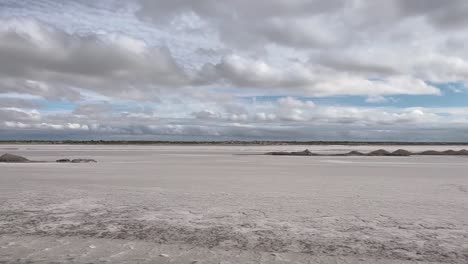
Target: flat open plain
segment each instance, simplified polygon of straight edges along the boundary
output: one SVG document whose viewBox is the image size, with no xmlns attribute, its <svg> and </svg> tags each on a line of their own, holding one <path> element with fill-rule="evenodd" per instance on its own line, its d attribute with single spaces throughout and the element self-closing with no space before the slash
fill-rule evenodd
<svg viewBox="0 0 468 264">
<path fill-rule="evenodd" d="M 370 151 L 382 148 L 389 150 L 403 148 L 414 151 L 432 149 L 443 150 L 464 148 L 455 146 L 362 146 L 154 146 L 0 145 L 0 155 L 7 152 L 24 156 L 33 160 L 55 161 L 60 158 L 95 158 L 99 163 L 83 164 L 34 163 L 24 164 L 0 164 L 0 263 L 390 263 L 468 263 L 468 158 L 423 156 L 401 157 L 293 157 L 250 155 L 273 151 L 294 151 L 307 149 L 320 153 L 335 153 L 353 150 Z"/>
</svg>

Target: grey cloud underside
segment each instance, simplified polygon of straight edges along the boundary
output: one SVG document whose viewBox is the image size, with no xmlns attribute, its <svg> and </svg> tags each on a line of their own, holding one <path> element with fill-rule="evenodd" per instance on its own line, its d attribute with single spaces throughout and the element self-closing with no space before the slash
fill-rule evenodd
<svg viewBox="0 0 468 264">
<path fill-rule="evenodd" d="M 0 106 L 4 107 L 5 108 L 16 107 L 24 109 L 32 109 L 41 106 L 41 104 L 40 103 L 28 100 L 16 98 L 0 98 Z"/>
<path fill-rule="evenodd" d="M 183 15 L 195 16 L 204 22 L 201 27 L 213 29 L 224 43 L 240 55 L 244 54 L 257 56 L 263 52 L 267 52 L 267 59 L 263 59 L 267 64 L 270 58 L 278 59 L 284 53 L 298 52 L 296 59 L 335 70 L 340 73 L 347 72 L 354 74 L 360 74 L 362 78 L 370 77 L 386 77 L 399 74 L 434 82 L 445 82 L 466 81 L 468 76 L 467 49 L 462 45 L 458 45 L 459 51 L 456 55 L 452 55 L 450 43 L 466 42 L 468 24 L 463 14 L 468 13 L 468 3 L 462 0 L 444 1 L 366 0 L 344 1 L 214 1 L 210 0 L 198 1 L 154 1 L 140 0 L 141 8 L 138 14 L 145 19 L 150 18 L 158 25 L 172 21 Z M 249 84 L 248 80 L 233 79 L 233 84 L 238 85 Z"/>
<path fill-rule="evenodd" d="M 13 21 L 11 27 L 0 32 L 0 61 L 9 62 L 0 64 L 0 91 L 7 92 L 24 92 L 43 96 L 47 98 L 63 98 L 72 99 L 78 97 L 76 91 L 70 88 L 79 88 L 95 90 L 103 94 L 131 93 L 134 87 L 142 87 L 149 90 L 153 87 L 164 86 L 181 86 L 187 82 L 187 77 L 181 68 L 173 59 L 168 49 L 164 47 L 160 48 L 145 49 L 140 53 L 138 45 L 145 45 L 130 39 L 117 37 L 111 40 L 99 37 L 93 33 L 83 36 L 71 35 L 59 30 L 51 28 L 33 21 Z M 26 27 L 23 31 L 21 27 Z"/>
<path fill-rule="evenodd" d="M 437 1 L 438 0 L 421 0 L 409 1 L 399 0 L 398 3 L 404 12 L 409 15 L 419 15 L 426 16 L 429 21 L 436 26 L 445 29 L 457 28 L 466 26 L 468 22 L 468 3 L 463 0 Z"/>
<path fill-rule="evenodd" d="M 401 73 L 383 77 L 379 82 L 372 81 L 364 75 L 351 75 L 346 71 L 339 71 L 339 67 L 332 68 L 317 64 L 312 61 L 291 63 L 286 68 L 270 63 L 264 59 L 255 60 L 234 54 L 223 56 L 217 64 L 207 63 L 194 71 L 189 71 L 174 59 L 168 47 L 152 47 L 141 41 L 118 35 L 102 37 L 95 34 L 81 35 L 73 35 L 34 21 L 9 21 L 0 33 L 0 60 L 10 62 L 0 65 L 0 89 L 4 92 L 28 93 L 49 98 L 77 100 L 81 97 L 78 89 L 86 89 L 106 96 L 150 100 L 154 99 L 158 93 L 167 89 L 186 87 L 221 85 L 239 88 L 248 88 L 270 90 L 275 89 L 283 91 L 294 89 L 295 94 L 301 94 L 319 96 L 347 95 L 430 94 L 439 94 L 438 89 L 429 85 L 418 79 Z M 359 69 L 373 68 L 362 65 Z"/>
<path fill-rule="evenodd" d="M 405 47 L 405 41 L 411 41 L 418 36 L 411 35 L 412 24 L 406 32 L 400 21 L 419 16 L 431 21 L 433 16 L 466 9 L 462 1 L 454 1 L 444 6 L 432 1 L 427 5 L 417 2 L 395 1 L 284 1 L 280 0 L 270 1 L 150 1 L 140 0 L 141 8 L 137 13 L 143 18 L 153 18 L 154 26 L 180 34 L 180 30 L 170 26 L 171 21 L 178 20 L 178 27 L 199 26 L 201 31 L 212 29 L 223 39 L 223 48 L 198 47 L 194 52 L 224 50 L 210 54 L 211 62 L 198 61 L 199 68 L 185 67 L 184 61 L 173 57 L 170 46 L 157 47 L 129 38 L 114 35 L 112 39 L 90 32 L 78 35 L 64 32 L 55 25 L 47 26 L 41 23 L 16 21 L 16 25 L 4 27 L 1 35 L 0 58 L 10 63 L 0 65 L 1 87 L 4 92 L 26 92 L 50 98 L 80 99 L 79 91 L 71 88 L 89 89 L 97 93 L 115 97 L 154 100 L 161 90 L 181 87 L 206 86 L 225 86 L 269 90 L 273 93 L 316 96 L 353 95 L 363 96 L 401 94 L 439 94 L 438 90 L 422 81 L 441 82 L 465 81 L 468 77 L 468 63 L 463 57 L 466 52 L 462 50 L 458 56 L 447 55 L 432 47 L 429 51 L 415 47 Z M 275 44 L 286 49 L 269 48 L 256 58 L 251 55 L 260 46 Z M 117 13 L 123 5 L 118 1 L 108 1 L 107 9 L 116 8 Z M 455 43 L 451 38 L 443 38 L 434 44 L 441 45 Z M 85 0 L 86 9 L 101 7 Z M 296 62 L 292 63 L 283 54 L 292 53 Z M 131 51 L 121 45 L 142 45 Z M 7 0 L 4 5 L 27 7 Z M 44 1 L 43 6 L 51 5 L 57 8 L 55 3 Z M 176 19 L 189 16 L 185 23 Z M 80 4 L 65 2 L 74 7 Z M 251 44 L 236 45 L 244 41 Z M 24 32 L 17 29 L 25 26 Z M 203 23 L 192 23 L 198 20 L 194 16 Z M 464 38 L 455 40 L 462 43 Z M 375 78 L 383 81 L 373 82 Z M 384 61 L 381 57 L 391 58 Z M 229 38 L 235 39 L 235 44 Z"/>
<path fill-rule="evenodd" d="M 227 1 L 205 0 L 199 1 L 181 0 L 175 1 L 153 0 L 139 0 L 141 7 L 139 14 L 143 17 L 149 18 L 158 23 L 165 23 L 184 13 L 192 13 L 212 23 L 214 27 L 218 28 L 222 37 L 234 42 L 242 41 L 238 37 L 245 37 L 249 40 L 261 38 L 278 43 L 287 43 L 293 45 L 310 46 L 319 43 L 318 38 L 311 38 L 310 32 L 315 32 L 313 25 L 302 31 L 301 24 L 296 22 L 306 18 L 318 18 L 322 15 L 329 24 L 324 26 L 331 26 L 338 30 L 344 27 L 352 32 L 340 31 L 339 34 L 355 34 L 352 29 L 361 30 L 379 25 L 387 27 L 404 19 L 422 17 L 435 27 L 444 28 L 459 28 L 467 25 L 468 3 L 463 0 L 440 1 L 436 0 L 417 0 L 413 1 L 401 0 L 355 0 L 349 1 L 343 0 L 321 1 L 299 0 L 288 1 L 280 0 L 269 1 L 265 0 L 249 1 L 245 0 L 237 1 Z"/>
</svg>

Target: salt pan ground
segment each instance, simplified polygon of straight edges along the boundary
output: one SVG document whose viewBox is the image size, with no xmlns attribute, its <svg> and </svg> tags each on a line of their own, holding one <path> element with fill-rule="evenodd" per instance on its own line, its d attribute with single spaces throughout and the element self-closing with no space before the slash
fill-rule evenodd
<svg viewBox="0 0 468 264">
<path fill-rule="evenodd" d="M 242 154 L 258 154 L 274 151 L 299 151 L 307 148 L 316 153 L 339 153 L 353 150 L 368 151 L 384 148 L 390 151 L 402 148 L 412 151 L 462 149 L 456 146 L 352 146 L 130 146 L 0 145 L 0 155 L 7 152 L 36 160 L 54 161 L 61 158 L 92 158 L 99 162 L 90 164 L 52 163 L 0 164 L 0 263 L 287 263 L 468 263 L 468 158 L 425 156 L 399 157 L 286 157 Z"/>
</svg>

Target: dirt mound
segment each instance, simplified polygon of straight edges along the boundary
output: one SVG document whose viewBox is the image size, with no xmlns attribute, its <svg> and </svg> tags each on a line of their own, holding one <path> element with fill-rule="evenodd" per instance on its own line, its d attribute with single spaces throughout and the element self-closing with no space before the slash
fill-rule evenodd
<svg viewBox="0 0 468 264">
<path fill-rule="evenodd" d="M 404 157 L 416 155 L 453 156 L 468 156 L 468 150 L 464 149 L 458 151 L 452 150 L 441 151 L 429 150 L 421 152 L 416 152 L 414 153 L 410 151 L 403 149 L 399 149 L 395 151 L 391 152 L 384 149 L 381 149 L 367 153 L 363 153 L 358 151 L 352 151 L 347 153 L 337 154 L 320 154 L 314 153 L 306 149 L 307 150 L 296 152 L 273 152 L 265 153 L 265 155 L 271 155 L 294 156 L 397 156 Z"/>
<path fill-rule="evenodd" d="M 24 163 L 29 162 L 31 161 L 26 158 L 21 156 L 19 156 L 7 153 L 1 156 L 0 157 L 0 162 L 11 163 Z"/>
<path fill-rule="evenodd" d="M 409 156 L 413 155 L 413 153 L 409 151 L 403 149 L 399 149 L 391 153 L 392 156 Z"/>
<path fill-rule="evenodd" d="M 432 150 L 424 151 L 417 154 L 419 155 L 426 155 L 445 156 L 468 156 L 468 150 L 464 149 L 457 151 L 453 150 L 439 151 Z"/>
<path fill-rule="evenodd" d="M 60 159 L 55 161 L 58 163 L 69 163 L 72 161 L 69 159 Z"/>
<path fill-rule="evenodd" d="M 391 154 L 391 153 L 383 149 L 379 149 L 381 150 L 377 150 L 369 153 L 366 155 L 373 156 L 390 156 Z"/>
<path fill-rule="evenodd" d="M 74 159 L 70 162 L 73 163 L 97 163 L 97 161 L 93 159 Z"/>
<path fill-rule="evenodd" d="M 292 155 L 299 156 L 314 156 L 319 154 L 317 154 L 313 153 L 307 149 L 306 150 L 298 152 L 293 152 L 289 153 Z"/>
<path fill-rule="evenodd" d="M 97 161 L 93 159 L 86 159 L 81 158 L 77 159 L 61 159 L 55 161 L 58 163 L 97 163 Z"/>
<path fill-rule="evenodd" d="M 352 151 L 343 155 L 348 156 L 364 156 L 367 155 L 363 153 L 358 151 Z"/>
<path fill-rule="evenodd" d="M 443 151 L 442 154 L 445 155 L 458 155 L 458 151 L 450 150 L 446 150 L 448 151 Z"/>
<path fill-rule="evenodd" d="M 269 155 L 273 155 L 290 156 L 318 156 L 318 154 L 310 152 L 307 148 L 306 150 L 297 152 L 270 152 L 265 154 Z"/>
<path fill-rule="evenodd" d="M 459 151 L 458 150 L 458 155 L 468 156 L 468 150 L 464 149 L 463 149 Z"/>
<path fill-rule="evenodd" d="M 424 151 L 417 154 L 419 155 L 442 155 L 442 153 L 438 151 L 432 150 L 427 150 L 429 151 Z"/>
</svg>

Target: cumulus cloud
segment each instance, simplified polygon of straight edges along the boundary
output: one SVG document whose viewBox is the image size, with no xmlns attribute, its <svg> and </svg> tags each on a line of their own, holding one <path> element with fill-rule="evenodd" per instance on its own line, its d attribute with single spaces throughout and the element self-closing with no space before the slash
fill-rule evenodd
<svg viewBox="0 0 468 264">
<path fill-rule="evenodd" d="M 256 1 L 200 0 L 154 0 L 60 1 L 0 1 L 0 104 L 0 135 L 10 136 L 23 133 L 61 135 L 116 135 L 120 137 L 165 137 L 218 138 L 241 137 L 282 139 L 286 136 L 292 139 L 418 139 L 416 130 L 421 129 L 429 140 L 438 134 L 445 135 L 442 128 L 450 128 L 456 138 L 466 138 L 467 109 L 430 107 L 438 100 L 449 101 L 447 84 L 461 84 L 452 90 L 464 97 L 468 81 L 468 19 L 468 3 L 464 0 L 441 1 L 433 0 L 330 0 L 260 0 Z M 405 107 L 388 107 L 401 99 L 422 96 L 432 99 L 421 108 L 418 100 L 406 101 Z"/>
<path fill-rule="evenodd" d="M 340 0 L 324 1 L 290 0 L 258 1 L 227 1 L 204 0 L 200 1 L 181 0 L 168 2 L 161 0 L 139 0 L 141 7 L 139 13 L 142 17 L 151 19 L 159 23 L 165 23 L 185 14 L 194 14 L 218 29 L 220 35 L 227 40 L 236 42 L 262 39 L 279 43 L 304 46 L 316 43 L 310 39 L 319 39 L 323 34 L 313 34 L 319 27 L 329 31 L 342 29 L 346 27 L 353 29 L 373 28 L 377 25 L 386 26 L 392 26 L 402 20 L 421 17 L 435 27 L 448 28 L 460 28 L 468 22 L 465 15 L 468 11 L 468 4 L 463 0 L 440 1 L 436 0 L 356 0 L 348 1 Z M 329 35 L 333 36 L 342 35 L 347 36 L 346 32 L 341 31 Z M 308 25 L 309 30 L 302 30 Z M 237 36 L 230 34 L 235 32 Z M 308 23 L 306 19 L 311 19 Z M 297 34 L 301 32 L 305 34 Z"/>
<path fill-rule="evenodd" d="M 314 52 L 301 60 L 285 60 L 282 54 L 272 54 L 272 50 L 258 58 L 248 55 L 249 50 L 242 49 L 220 58 L 218 62 L 198 63 L 203 66 L 187 69 L 181 60 L 173 57 L 169 47 L 162 46 L 158 47 L 152 46 L 141 40 L 118 34 L 74 34 L 31 20 L 5 20 L 0 29 L 0 58 L 11 62 L 0 66 L 0 91 L 38 95 L 50 99 L 79 100 L 82 89 L 114 97 L 153 100 L 162 91 L 175 88 L 202 86 L 226 86 L 259 89 L 272 93 L 288 93 L 318 96 L 355 95 L 363 96 L 440 94 L 438 90 L 427 82 L 450 82 L 468 79 L 468 62 L 462 58 L 438 53 L 418 53 L 410 60 L 398 56 L 408 56 L 409 50 L 404 50 L 395 56 L 387 53 L 394 48 L 374 49 L 373 53 L 364 52 L 366 47 L 343 49 L 321 47 L 318 57 Z M 306 19 L 327 12 L 335 12 L 342 4 L 322 8 L 318 2 L 298 1 L 294 4 L 276 1 L 272 10 L 262 15 L 277 19 L 266 27 L 294 18 Z M 174 15 L 201 7 L 183 2 L 174 5 Z M 221 1 L 219 9 L 226 10 L 230 7 L 244 15 L 247 4 L 227 4 Z M 310 32 L 305 24 L 293 25 L 300 30 Z M 302 8 L 318 7 L 315 11 L 301 13 Z M 276 8 L 288 9 L 290 14 L 277 13 Z M 376 36 L 377 41 L 387 41 L 387 36 Z M 339 32 L 327 32 L 324 36 L 330 33 L 332 37 L 340 36 Z M 216 10 L 211 10 L 206 15 L 217 16 Z M 294 32 L 282 27 L 279 32 Z M 301 45 L 291 44 L 289 48 L 297 48 Z M 313 25 L 312 30 L 322 27 Z M 378 60 L 379 56 L 390 59 Z"/>
<path fill-rule="evenodd" d="M 429 94 L 436 95 L 440 94 L 439 89 L 428 84 L 423 80 L 403 75 L 392 75 L 383 79 L 372 79 L 362 75 L 355 74 L 351 74 L 330 69 L 307 63 L 291 63 L 287 69 L 271 65 L 264 61 L 247 59 L 236 55 L 226 56 L 219 64 L 206 64 L 200 77 L 203 82 L 208 83 L 217 80 L 221 80 L 237 87 L 242 87 L 289 90 L 289 92 L 293 92 L 316 96 L 357 95 L 365 96 L 368 95 L 391 95 L 399 94 L 416 95 Z"/>
<path fill-rule="evenodd" d="M 35 109 L 26 109 L 14 107 L 1 107 L 0 110 L 0 120 L 4 120 L 8 121 L 8 120 L 32 122 L 41 120 L 41 115 L 39 111 Z"/>
<path fill-rule="evenodd" d="M 244 105 L 245 114 L 237 114 L 221 107 L 216 110 L 207 110 L 194 113 L 187 112 L 184 117 L 174 118 L 156 113 L 143 115 L 139 112 L 104 112 L 99 116 L 89 111 L 81 111 L 89 106 L 79 106 L 73 111 L 57 113 L 41 113 L 35 109 L 0 108 L 0 134 L 5 138 L 9 132 L 10 137 L 40 131 L 45 134 L 66 136 L 70 133 L 85 138 L 92 136 L 109 138 L 148 139 L 174 139 L 185 140 L 202 139 L 206 140 L 241 139 L 313 140 L 398 140 L 407 139 L 409 134 L 418 132 L 420 137 L 414 139 L 419 140 L 429 139 L 438 133 L 440 137 L 453 140 L 463 138 L 464 125 L 468 120 L 466 108 L 441 109 L 416 107 L 403 109 L 382 107 L 378 108 L 334 106 L 324 106 L 315 104 L 310 101 L 289 97 L 285 97 L 273 102 L 257 102 Z M 449 127 L 451 132 L 442 132 Z M 98 109 L 103 106 L 90 106 Z M 455 135 L 452 131 L 458 131 Z"/>
<path fill-rule="evenodd" d="M 144 18 L 150 18 L 159 25 L 185 15 L 194 15 L 200 20 L 206 21 L 200 25 L 210 32 L 214 31 L 220 38 L 227 49 L 234 50 L 239 57 L 248 54 L 259 55 L 259 49 L 266 49 L 263 61 L 281 58 L 281 71 L 295 66 L 283 58 L 290 55 L 297 59 L 310 58 L 309 63 L 332 68 L 342 73 L 361 74 L 382 77 L 397 75 L 406 75 L 427 81 L 468 81 L 466 67 L 468 54 L 465 50 L 454 56 L 449 55 L 450 51 L 443 50 L 447 43 L 465 43 L 468 39 L 467 20 L 468 4 L 463 0 L 444 1 L 430 0 L 405 1 L 401 0 L 305 1 L 301 0 L 289 1 L 284 0 L 266 1 L 184 1 L 154 1 L 140 0 L 141 8 L 139 14 Z M 223 58 L 217 65 L 220 71 L 233 75 L 239 71 L 233 63 L 240 63 L 232 56 Z M 244 82 L 235 82 L 236 85 L 254 84 L 259 82 L 255 78 L 255 71 L 257 64 L 252 77 Z M 273 72 L 270 77 L 275 82 Z"/>
<path fill-rule="evenodd" d="M 242 114 L 229 112 L 221 107 L 216 110 L 205 110 L 198 112 L 192 113 L 191 117 L 202 122 L 207 121 L 215 121 L 221 123 L 232 123 L 255 124 L 259 122 L 271 125 L 289 124 L 304 125 L 325 125 L 329 124 L 342 125 L 352 125 L 369 127 L 388 126 L 397 126 L 405 124 L 411 124 L 415 126 L 436 125 L 461 124 L 467 120 L 468 115 L 462 112 L 463 108 L 457 109 L 445 109 L 414 107 L 404 108 L 397 108 L 381 107 L 377 108 L 371 107 L 335 106 L 317 105 L 313 102 L 309 100 L 302 100 L 292 97 L 283 97 L 273 102 L 258 102 L 251 104 L 247 104 Z M 237 118 L 230 118 L 233 116 Z"/>
<path fill-rule="evenodd" d="M 451 28 L 456 28 L 466 26 L 468 22 L 468 2 L 461 0 L 442 1 L 432 0 L 416 0 L 412 1 L 398 0 L 396 2 L 400 10 L 405 15 L 416 16 L 422 16 L 429 20 L 429 22 L 436 26 L 444 29 Z"/>
<path fill-rule="evenodd" d="M 187 77 L 182 69 L 173 59 L 168 49 L 164 47 L 159 48 L 149 47 L 144 42 L 124 36 L 116 35 L 101 36 L 91 33 L 83 36 L 79 35 L 72 35 L 58 29 L 50 27 L 33 20 L 3 20 L 0 29 L 0 60 L 9 62 L 0 64 L 0 91 L 7 92 L 23 92 L 40 95 L 49 98 L 60 98 L 73 99 L 78 96 L 75 88 L 90 89 L 102 94 L 133 96 L 147 96 L 154 87 L 168 86 L 172 87 L 184 85 L 187 81 Z"/>
</svg>

